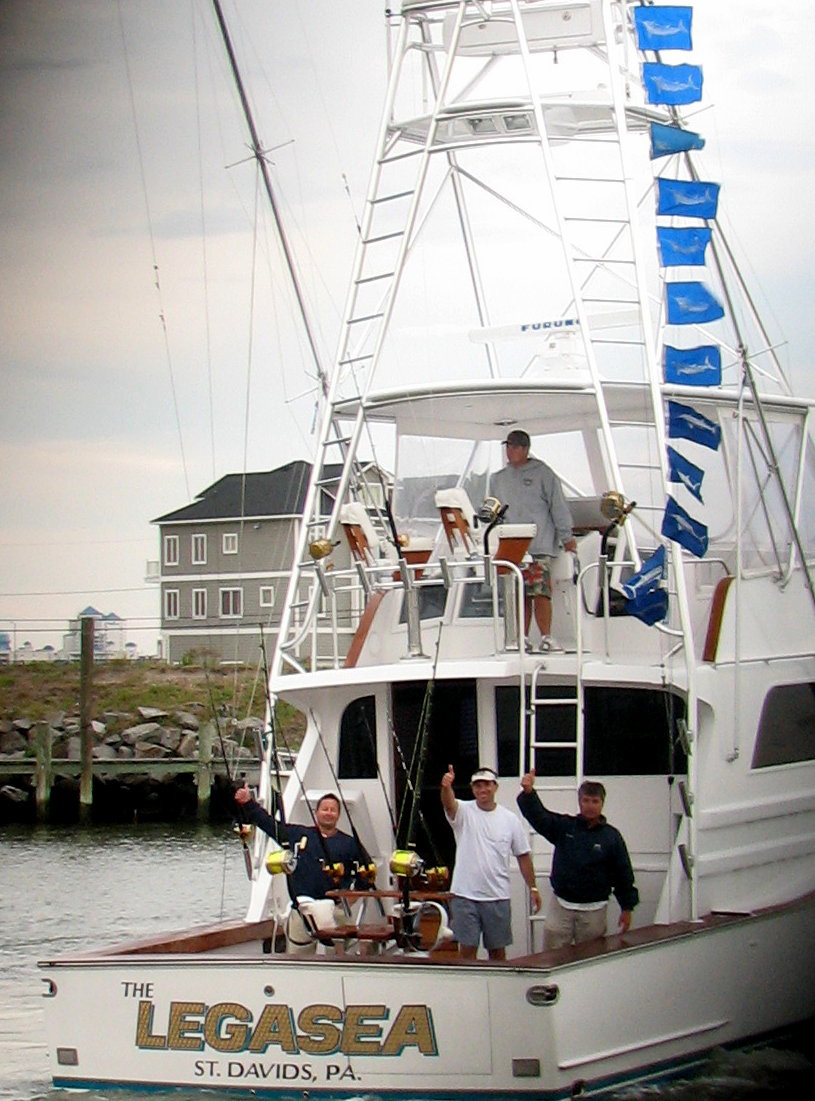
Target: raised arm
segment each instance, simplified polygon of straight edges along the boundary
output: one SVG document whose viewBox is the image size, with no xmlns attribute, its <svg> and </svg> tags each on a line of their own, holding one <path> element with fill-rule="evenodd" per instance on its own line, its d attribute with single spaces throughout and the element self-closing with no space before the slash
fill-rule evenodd
<svg viewBox="0 0 815 1101">
<path fill-rule="evenodd" d="M 452 765 L 448 765 L 448 770 L 443 776 L 441 782 L 441 800 L 447 817 L 452 820 L 455 819 L 458 807 L 458 803 L 453 790 L 453 786 L 455 778 L 454 770 Z"/>
</svg>

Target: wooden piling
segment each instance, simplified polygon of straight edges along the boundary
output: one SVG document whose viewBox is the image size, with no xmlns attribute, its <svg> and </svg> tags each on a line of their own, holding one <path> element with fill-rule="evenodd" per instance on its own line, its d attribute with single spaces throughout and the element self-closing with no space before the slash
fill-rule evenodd
<svg viewBox="0 0 815 1101">
<path fill-rule="evenodd" d="M 211 790 L 213 778 L 213 755 L 212 751 L 215 733 L 213 720 L 203 723 L 199 729 L 198 754 L 198 767 L 196 775 L 197 795 L 197 820 L 205 822 L 209 820 Z"/>
<path fill-rule="evenodd" d="M 38 822 L 47 822 L 49 808 L 52 780 L 51 732 L 48 723 L 41 722 L 35 725 L 34 732 L 34 743 L 36 762 L 34 778 L 35 782 L 36 817 Z"/>
<path fill-rule="evenodd" d="M 90 617 L 82 617 L 81 623 L 80 684 L 80 715 L 81 769 L 79 799 L 79 820 L 81 824 L 89 824 L 91 819 L 93 784 L 93 754 L 92 711 L 91 707 L 93 666 L 94 632 L 94 620 Z"/>
</svg>

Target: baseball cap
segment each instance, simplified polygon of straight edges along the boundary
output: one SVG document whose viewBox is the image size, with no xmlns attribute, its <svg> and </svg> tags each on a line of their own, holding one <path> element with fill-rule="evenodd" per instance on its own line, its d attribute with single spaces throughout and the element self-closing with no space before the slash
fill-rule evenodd
<svg viewBox="0 0 815 1101">
<path fill-rule="evenodd" d="M 530 447 L 530 437 L 526 431 L 522 430 L 512 430 L 503 442 L 504 446 L 508 444 L 525 447 Z"/>
<path fill-rule="evenodd" d="M 471 784 L 477 781 L 487 781 L 497 783 L 497 775 L 491 768 L 483 767 L 479 767 L 472 775 L 470 781 Z"/>
</svg>

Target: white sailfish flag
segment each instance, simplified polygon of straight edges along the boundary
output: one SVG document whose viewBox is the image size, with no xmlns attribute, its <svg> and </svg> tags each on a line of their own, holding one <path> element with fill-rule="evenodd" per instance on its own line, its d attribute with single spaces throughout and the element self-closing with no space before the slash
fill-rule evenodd
<svg viewBox="0 0 815 1101">
<path fill-rule="evenodd" d="M 701 468 L 692 463 L 673 448 L 668 445 L 667 449 L 668 465 L 668 475 L 669 481 L 683 485 L 695 497 L 702 503 L 701 488 L 704 472 Z"/>
<path fill-rule="evenodd" d="M 681 105 L 696 102 L 702 98 L 703 78 L 701 66 L 691 64 L 669 65 L 653 62 L 644 62 L 642 68 L 643 82 L 648 103 L 652 104 Z"/>
<path fill-rule="evenodd" d="M 657 227 L 658 246 L 661 266 L 703 266 L 705 262 L 705 253 L 711 238 L 711 230 L 706 227 L 689 227 L 685 228 Z"/>
<path fill-rule="evenodd" d="M 666 215 L 712 219 L 716 217 L 720 187 L 716 182 L 679 180 L 661 177 L 657 179 L 657 215 Z"/>
<path fill-rule="evenodd" d="M 696 386 L 719 386 L 722 380 L 721 355 L 719 347 L 714 345 L 706 345 L 683 350 L 666 344 L 663 349 L 663 370 L 665 382 Z"/>
<path fill-rule="evenodd" d="M 658 123 L 650 123 L 650 155 L 651 159 L 686 151 L 703 149 L 706 141 L 697 133 L 685 130 L 680 127 Z"/>
<path fill-rule="evenodd" d="M 670 282 L 665 284 L 667 321 L 671 324 L 681 325 L 706 323 L 717 320 L 724 316 L 723 306 L 716 298 L 701 282 Z"/>
<path fill-rule="evenodd" d="M 688 6 L 649 6 L 643 5 L 633 9 L 638 49 L 642 51 L 657 51 L 669 49 L 684 50 L 692 50 L 692 8 Z"/>
<path fill-rule="evenodd" d="M 692 408 L 681 403 L 668 400 L 668 434 L 670 438 L 683 438 L 699 444 L 715 451 L 719 448 L 721 437 L 721 427 Z"/>
<path fill-rule="evenodd" d="M 695 556 L 701 558 L 708 550 L 708 531 L 707 526 L 693 519 L 670 495 L 667 500 L 661 531 L 663 536 L 683 546 Z"/>
</svg>

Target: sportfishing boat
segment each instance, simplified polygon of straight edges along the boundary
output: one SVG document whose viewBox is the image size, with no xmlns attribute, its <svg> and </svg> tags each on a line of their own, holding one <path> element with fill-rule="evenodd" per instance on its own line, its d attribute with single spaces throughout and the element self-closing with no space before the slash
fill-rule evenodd
<svg viewBox="0 0 815 1101">
<path fill-rule="evenodd" d="M 812 402 L 795 397 L 720 228 L 720 186 L 701 165 L 703 68 L 692 49 L 692 8 L 621 0 L 405 0 L 388 15 L 390 79 L 336 358 L 323 380 L 319 443 L 277 642 L 269 663 L 269 714 L 257 800 L 286 823 L 310 823 L 320 794 L 339 792 L 342 826 L 363 848 L 355 889 L 336 892 L 345 920 L 290 896 L 295 853 L 260 832 L 245 837 L 252 893 L 243 919 L 43 962 L 49 1044 L 56 1086 L 201 1087 L 271 1096 L 574 1097 L 689 1072 L 715 1047 L 757 1041 L 815 1017 L 815 459 L 811 437 Z M 518 869 L 512 869 L 513 944 L 505 961 L 460 959 L 448 927 L 453 838 L 442 812 L 438 785 L 452 763 L 460 799 L 478 765 L 498 773 L 498 801 L 515 812 L 520 777 L 534 766 L 538 793 L 549 808 L 575 814 L 577 786 L 588 776 L 606 784 L 606 813 L 626 838 L 641 898 L 628 932 L 618 933 L 613 903 L 605 939 L 548 951 Z M 563 482 L 578 548 L 553 565 L 553 633 L 561 647 L 544 652 L 524 636 L 524 574 L 533 525 L 506 522 L 490 476 L 504 464 L 501 441 L 518 428 Z M 290 771 L 279 772 L 278 756 L 288 750 L 274 720 L 276 700 L 303 712 L 307 731 Z M 291 907 L 301 910 L 314 951 L 286 951 Z M 529 830 L 537 881 L 547 894 L 552 846 Z"/>
</svg>

